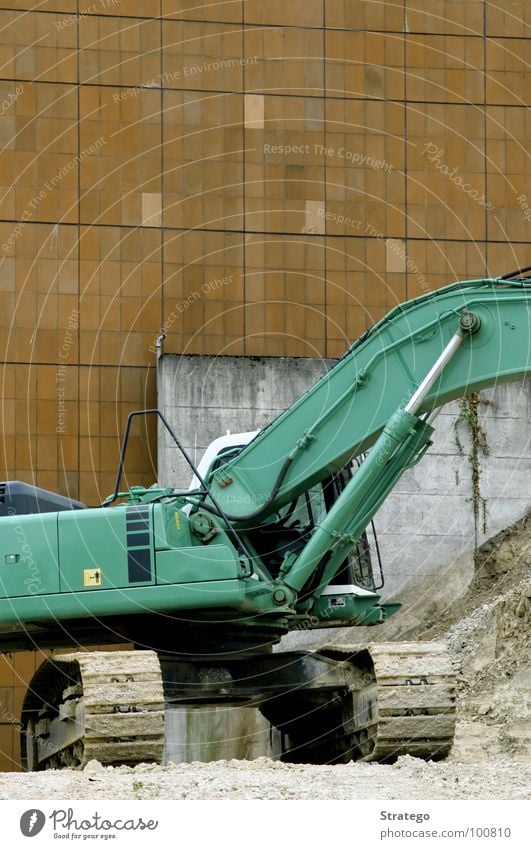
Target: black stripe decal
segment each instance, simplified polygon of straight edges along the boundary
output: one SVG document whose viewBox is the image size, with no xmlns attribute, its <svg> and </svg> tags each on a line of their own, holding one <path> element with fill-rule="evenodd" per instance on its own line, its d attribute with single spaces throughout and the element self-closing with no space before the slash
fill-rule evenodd
<svg viewBox="0 0 531 849">
<path fill-rule="evenodd" d="M 140 506 L 126 508 L 126 528 L 128 568 L 129 583 L 137 583 L 152 582 L 150 535 L 150 512 L 149 507 Z"/>
<path fill-rule="evenodd" d="M 142 533 L 133 533 L 128 532 L 127 537 L 127 545 L 128 549 L 131 547 L 150 547 L 150 536 L 148 532 Z"/>
<path fill-rule="evenodd" d="M 149 516 L 149 508 L 126 508 L 126 516 L 127 520 L 147 519 Z"/>
<path fill-rule="evenodd" d="M 126 526 L 127 532 L 142 531 L 149 531 L 149 519 L 144 520 L 127 521 Z"/>
<path fill-rule="evenodd" d="M 151 566 L 151 553 L 149 548 L 128 551 L 128 572 L 129 582 L 132 583 L 151 581 L 152 577 Z"/>
</svg>

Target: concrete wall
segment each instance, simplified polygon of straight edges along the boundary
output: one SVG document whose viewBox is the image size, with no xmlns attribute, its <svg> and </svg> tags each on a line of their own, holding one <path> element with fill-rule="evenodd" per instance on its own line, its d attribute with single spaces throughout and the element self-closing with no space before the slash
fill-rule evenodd
<svg viewBox="0 0 531 849">
<path fill-rule="evenodd" d="M 166 739 L 164 757 L 164 763 L 178 763 L 198 761 L 205 762 L 227 759 L 251 760 L 262 756 L 277 757 L 281 754 L 281 734 L 276 728 L 272 727 L 256 708 L 229 704 L 223 705 L 178 707 L 174 706 L 167 707 L 165 714 L 165 731 Z"/>
<path fill-rule="evenodd" d="M 530 383 L 508 384 L 480 394 L 486 400 L 479 407 L 479 419 L 485 432 L 490 455 L 479 458 L 481 503 L 479 519 L 475 521 L 472 496 L 472 471 L 469 459 L 470 433 L 465 422 L 457 423 L 457 431 L 464 453 L 459 452 L 456 442 L 456 423 L 459 411 L 458 401 L 446 406 L 436 420 L 433 446 L 423 460 L 414 468 L 405 473 L 378 513 L 376 522 L 386 570 L 386 590 L 392 594 L 400 594 L 400 588 L 415 578 L 437 572 L 520 518 L 531 508 L 531 402 Z"/>
<path fill-rule="evenodd" d="M 437 574 L 453 562 L 524 515 L 531 506 L 531 406 L 530 383 L 509 384 L 481 394 L 487 403 L 480 404 L 480 419 L 487 435 L 490 455 L 480 458 L 480 488 L 486 504 L 476 528 L 472 503 L 471 468 L 468 459 L 470 440 L 466 425 L 462 422 L 458 430 L 465 454 L 460 453 L 456 444 L 455 427 L 459 406 L 456 402 L 444 408 L 436 421 L 433 447 L 417 467 L 406 472 L 377 515 L 376 525 L 385 568 L 385 597 L 399 597 L 403 587 Z M 175 356 L 168 355 L 159 360 L 159 403 L 185 447 L 197 463 L 209 442 L 229 429 L 234 432 L 262 427 L 307 389 L 335 361 L 311 359 Z M 166 485 L 187 486 L 191 475 L 168 436 L 159 431 L 159 480 Z"/>
<path fill-rule="evenodd" d="M 206 447 L 216 438 L 226 433 L 228 429 L 233 433 L 249 431 L 261 428 L 282 412 L 314 383 L 336 361 L 305 358 L 295 359 L 287 358 L 182 356 L 166 355 L 158 360 L 158 404 L 174 428 L 176 434 L 194 462 L 198 463 Z M 187 487 L 191 478 L 191 472 L 166 430 L 159 427 L 158 463 L 160 484 Z"/>
</svg>

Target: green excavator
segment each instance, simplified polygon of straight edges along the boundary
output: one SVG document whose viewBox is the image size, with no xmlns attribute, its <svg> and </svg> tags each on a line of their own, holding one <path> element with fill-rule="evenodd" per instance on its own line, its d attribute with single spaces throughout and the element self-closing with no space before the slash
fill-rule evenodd
<svg viewBox="0 0 531 849">
<path fill-rule="evenodd" d="M 438 407 L 474 391 L 526 377 L 531 371 L 531 278 L 527 268 L 504 277 L 455 283 L 396 307 L 355 342 L 338 363 L 289 408 L 244 446 L 226 445 L 212 455 L 202 475 L 189 460 L 196 485 L 187 492 L 156 486 L 120 491 L 129 432 L 136 415 L 156 414 L 187 457 L 161 411 L 139 411 L 128 418 L 114 494 L 96 509 L 18 482 L 3 483 L 0 507 L 0 651 L 69 647 L 69 652 L 51 655 L 38 669 L 24 697 L 20 722 L 23 766 L 30 771 L 83 765 L 93 758 L 107 764 L 163 761 L 169 713 L 186 705 L 253 704 L 281 734 L 283 761 L 330 763 L 359 759 L 387 761 L 406 753 L 426 758 L 443 758 L 451 749 L 455 722 L 455 688 L 451 662 L 443 644 L 431 642 L 325 646 L 320 652 L 272 650 L 289 630 L 377 625 L 395 613 L 401 605 L 382 601 L 376 587 L 364 530 L 403 472 L 419 462 L 429 448 Z M 128 651 L 91 651 L 89 646 L 128 643 Z"/>
</svg>

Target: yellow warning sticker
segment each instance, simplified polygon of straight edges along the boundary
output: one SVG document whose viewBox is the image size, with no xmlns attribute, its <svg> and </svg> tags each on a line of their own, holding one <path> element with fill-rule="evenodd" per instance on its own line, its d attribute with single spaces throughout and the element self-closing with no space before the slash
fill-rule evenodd
<svg viewBox="0 0 531 849">
<path fill-rule="evenodd" d="M 85 569 L 83 573 L 84 577 L 83 583 L 85 587 L 94 586 L 102 586 L 102 569 Z"/>
<path fill-rule="evenodd" d="M 181 526 L 180 517 L 178 513 L 179 512 L 175 512 L 175 522 L 177 530 L 181 530 Z"/>
</svg>

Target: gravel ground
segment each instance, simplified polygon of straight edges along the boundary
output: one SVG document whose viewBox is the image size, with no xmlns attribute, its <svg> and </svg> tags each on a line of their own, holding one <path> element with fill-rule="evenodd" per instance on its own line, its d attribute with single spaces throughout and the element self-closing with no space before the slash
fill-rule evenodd
<svg viewBox="0 0 531 849">
<path fill-rule="evenodd" d="M 354 764 L 331 766 L 287 765 L 264 758 L 249 762 L 239 761 L 169 765 L 165 767 L 142 765 L 135 767 L 105 768 L 93 760 L 81 773 L 72 770 L 47 772 L 31 776 L 27 774 L 0 774 L 0 799 L 231 799 L 235 800 L 256 799 L 288 800 L 313 799 L 527 799 L 531 785 L 531 768 L 520 764 L 517 771 L 511 759 L 497 759 L 482 764 L 444 763 L 425 762 L 405 755 L 392 766 L 369 764 Z"/>
</svg>

